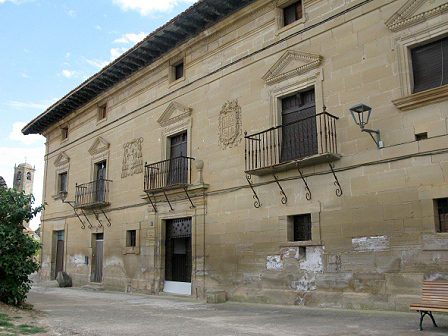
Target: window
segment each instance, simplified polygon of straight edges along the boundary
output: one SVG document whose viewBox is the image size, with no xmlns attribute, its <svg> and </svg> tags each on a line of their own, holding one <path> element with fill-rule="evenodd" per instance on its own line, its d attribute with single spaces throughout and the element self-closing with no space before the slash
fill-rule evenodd
<svg viewBox="0 0 448 336">
<path fill-rule="evenodd" d="M 17 174 L 17 181 L 20 182 L 21 182 L 22 178 L 22 173 L 19 171 Z"/>
<path fill-rule="evenodd" d="M 126 233 L 126 247 L 135 247 L 136 245 L 136 230 L 127 230 Z"/>
<path fill-rule="evenodd" d="M 436 231 L 439 232 L 448 232 L 448 198 L 444 198 L 440 199 L 437 199 L 436 202 L 437 211 L 438 215 L 436 219 Z"/>
<path fill-rule="evenodd" d="M 284 8 L 283 7 L 284 26 L 286 26 L 302 18 L 302 5 L 301 1 L 298 1 Z"/>
<path fill-rule="evenodd" d="M 302 214 L 304 215 L 299 215 L 293 216 L 293 240 L 296 241 L 310 241 L 312 240 L 311 229 L 311 214 Z"/>
<path fill-rule="evenodd" d="M 67 172 L 63 172 L 58 175 L 58 186 L 59 192 L 66 192 L 67 190 L 67 176 L 68 176 Z"/>
<path fill-rule="evenodd" d="M 105 119 L 107 116 L 107 106 L 105 105 L 103 105 L 98 108 L 98 112 L 97 119 L 98 121 L 101 120 Z"/>
<path fill-rule="evenodd" d="M 317 140 L 317 135 L 315 97 L 315 91 L 312 89 L 307 91 L 298 93 L 281 100 L 282 108 L 282 141 L 281 162 L 307 157 L 318 153 Z"/>
<path fill-rule="evenodd" d="M 180 79 L 180 78 L 184 77 L 184 64 L 183 62 L 174 66 L 174 80 Z"/>
<path fill-rule="evenodd" d="M 439 87 L 448 84 L 448 37 L 417 47 L 411 50 L 412 64 L 413 78 L 414 80 L 413 93 L 421 92 L 433 88 Z"/>
<path fill-rule="evenodd" d="M 31 180 L 31 173 L 29 172 L 27 172 L 26 176 L 27 180 Z"/>
<path fill-rule="evenodd" d="M 62 127 L 61 130 L 61 139 L 64 140 L 68 138 L 68 127 L 66 126 L 67 127 Z"/>
</svg>

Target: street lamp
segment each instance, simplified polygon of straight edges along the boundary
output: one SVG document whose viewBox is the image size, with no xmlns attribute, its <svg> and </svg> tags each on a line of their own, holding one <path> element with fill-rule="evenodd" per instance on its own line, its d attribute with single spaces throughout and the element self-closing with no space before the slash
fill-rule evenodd
<svg viewBox="0 0 448 336">
<path fill-rule="evenodd" d="M 367 132 L 372 138 L 377 145 L 378 148 L 382 148 L 384 147 L 383 143 L 380 139 L 380 131 L 376 130 L 366 129 L 365 126 L 368 123 L 372 109 L 368 106 L 363 104 L 357 104 L 349 109 L 352 116 L 356 124 L 359 125 L 362 132 Z M 371 134 L 376 133 L 376 138 Z"/>
</svg>

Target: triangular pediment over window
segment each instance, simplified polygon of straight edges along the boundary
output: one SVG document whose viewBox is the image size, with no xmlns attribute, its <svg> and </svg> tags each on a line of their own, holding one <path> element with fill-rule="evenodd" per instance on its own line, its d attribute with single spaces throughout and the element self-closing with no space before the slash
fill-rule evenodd
<svg viewBox="0 0 448 336">
<path fill-rule="evenodd" d="M 434 17 L 448 11 L 448 4 L 446 0 L 409 0 L 395 13 L 385 22 L 389 29 L 393 31 L 398 31 L 408 27 L 425 21 L 432 17 Z"/>
<path fill-rule="evenodd" d="M 65 153 L 66 152 L 61 152 L 57 157 L 55 161 L 54 160 L 54 165 L 58 167 L 61 166 L 65 165 L 69 163 L 70 159 Z"/>
<path fill-rule="evenodd" d="M 319 55 L 312 54 L 289 50 L 284 53 L 280 58 L 262 78 L 268 85 L 273 84 L 299 75 L 307 72 L 311 70 L 319 67 L 322 61 L 323 57 Z"/>
<path fill-rule="evenodd" d="M 95 155 L 106 151 L 109 149 L 110 144 L 102 138 L 100 137 L 98 137 L 94 142 L 92 146 L 90 147 L 89 152 L 91 155 Z"/>
<path fill-rule="evenodd" d="M 192 109 L 185 106 L 179 103 L 175 102 L 171 102 L 169 105 L 158 120 L 159 124 L 164 127 L 175 123 L 184 119 L 186 119 L 190 117 Z"/>
</svg>

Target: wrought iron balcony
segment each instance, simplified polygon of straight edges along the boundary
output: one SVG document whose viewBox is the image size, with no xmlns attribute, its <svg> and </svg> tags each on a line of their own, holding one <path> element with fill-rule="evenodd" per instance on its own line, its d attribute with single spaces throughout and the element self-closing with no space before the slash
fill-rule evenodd
<svg viewBox="0 0 448 336">
<path fill-rule="evenodd" d="M 180 156 L 174 158 L 165 160 L 158 162 L 149 164 L 145 164 L 144 185 L 144 192 L 150 192 L 161 190 L 172 189 L 185 186 L 191 183 L 191 164 L 194 159 L 195 158 Z"/>
<path fill-rule="evenodd" d="M 78 185 L 76 185 L 75 202 L 74 208 L 81 208 L 98 207 L 110 204 L 109 203 L 109 191 L 111 180 L 99 179 L 94 181 Z"/>
<path fill-rule="evenodd" d="M 337 154 L 336 121 L 339 118 L 326 112 L 322 112 L 314 116 L 309 117 L 283 125 L 271 128 L 267 130 L 250 135 L 245 134 L 245 172 L 249 174 L 258 175 L 263 175 L 277 171 L 283 171 L 295 168 L 299 163 L 300 167 L 334 161 L 341 157 Z"/>
</svg>

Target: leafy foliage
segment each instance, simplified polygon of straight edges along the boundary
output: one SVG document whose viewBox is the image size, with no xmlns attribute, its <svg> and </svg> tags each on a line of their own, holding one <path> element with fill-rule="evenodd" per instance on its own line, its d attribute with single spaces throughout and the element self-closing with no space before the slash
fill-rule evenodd
<svg viewBox="0 0 448 336">
<path fill-rule="evenodd" d="M 29 277 L 28 276 L 39 269 L 39 264 L 32 258 L 40 247 L 40 243 L 35 241 L 32 237 L 22 232 L 24 228 L 23 223 L 28 222 L 42 210 L 43 206 L 33 208 L 34 198 L 32 195 L 27 195 L 22 191 L 20 192 L 13 189 L 0 188 L 0 301 L 9 304 L 14 304 L 19 305 L 25 301 L 27 293 L 31 287 Z"/>
</svg>

